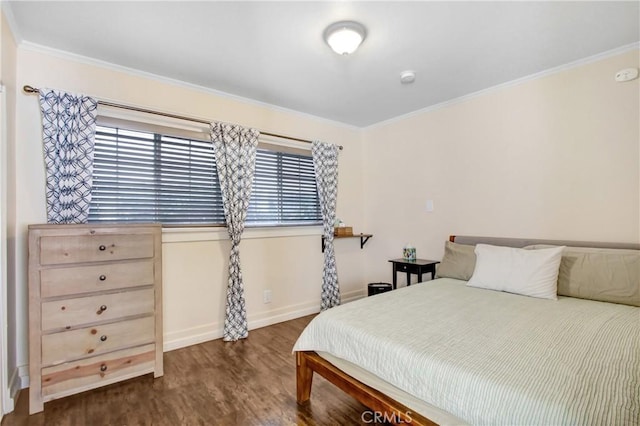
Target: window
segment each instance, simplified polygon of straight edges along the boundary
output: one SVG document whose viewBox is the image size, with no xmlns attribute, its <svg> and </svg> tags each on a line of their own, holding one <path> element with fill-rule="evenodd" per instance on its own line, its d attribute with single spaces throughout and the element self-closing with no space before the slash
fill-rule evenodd
<svg viewBox="0 0 640 426">
<path fill-rule="evenodd" d="M 107 126 L 97 126 L 95 149 L 92 197 L 90 208 L 89 221 L 94 223 L 107 222 L 158 222 L 168 225 L 225 225 L 224 214 L 213 149 L 209 141 L 172 136 L 155 132 L 129 130 Z M 311 155 L 278 151 L 271 144 L 268 149 L 258 148 L 254 186 L 247 219 L 247 226 L 286 225 L 316 225 L 322 222 Z"/>
<path fill-rule="evenodd" d="M 322 221 L 317 192 L 313 162 L 310 155 L 303 155 L 280 152 L 264 149 L 258 149 L 256 159 L 256 168 L 251 200 L 247 217 L 247 225 L 266 225 L 321 224 Z"/>
</svg>

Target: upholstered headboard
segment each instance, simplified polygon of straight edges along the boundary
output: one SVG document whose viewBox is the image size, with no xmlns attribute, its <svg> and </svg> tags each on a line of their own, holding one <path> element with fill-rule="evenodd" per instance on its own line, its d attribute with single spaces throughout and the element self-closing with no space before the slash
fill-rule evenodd
<svg viewBox="0 0 640 426">
<path fill-rule="evenodd" d="M 527 246 L 543 244 L 552 245 L 557 245 L 573 247 L 585 247 L 604 248 L 625 249 L 640 250 L 640 244 L 630 243 L 597 242 L 583 241 L 552 240 L 542 239 L 509 238 L 491 237 L 467 236 L 461 236 L 451 235 L 449 239 L 452 242 L 468 245 L 475 245 L 479 243 L 520 248 Z"/>
<path fill-rule="evenodd" d="M 484 237 L 468 236 L 450 236 L 450 241 L 459 245 L 452 244 L 445 247 L 445 255 L 437 272 L 438 277 L 446 277 L 467 280 L 474 274 L 476 259 L 472 246 L 480 243 L 518 248 L 549 245 L 565 246 L 560 264 L 557 285 L 557 295 L 636 306 L 640 307 L 640 248 L 640 244 L 630 243 L 595 242 L 536 239 Z"/>
</svg>

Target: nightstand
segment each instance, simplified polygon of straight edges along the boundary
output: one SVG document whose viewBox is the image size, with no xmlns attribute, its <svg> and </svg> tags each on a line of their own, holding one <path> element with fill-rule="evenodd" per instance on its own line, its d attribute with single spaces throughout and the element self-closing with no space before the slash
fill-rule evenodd
<svg viewBox="0 0 640 426">
<path fill-rule="evenodd" d="M 438 261 L 421 259 L 411 260 L 401 259 L 395 259 L 389 260 L 393 265 L 393 279 L 392 283 L 393 289 L 397 289 L 397 272 L 406 272 L 407 276 L 407 286 L 411 285 L 411 274 L 417 274 L 418 278 L 418 282 L 422 282 L 422 275 L 425 273 L 431 273 L 431 279 L 435 278 L 436 265 L 441 262 Z"/>
</svg>

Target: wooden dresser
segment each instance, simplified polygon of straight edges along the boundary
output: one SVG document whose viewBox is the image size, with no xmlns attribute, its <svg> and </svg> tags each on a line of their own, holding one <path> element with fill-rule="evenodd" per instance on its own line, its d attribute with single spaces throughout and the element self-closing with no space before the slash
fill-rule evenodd
<svg viewBox="0 0 640 426">
<path fill-rule="evenodd" d="M 161 226 L 157 224 L 139 225 L 29 225 L 29 334 L 30 414 L 42 411 L 44 402 L 152 372 L 157 377 L 163 376 Z"/>
</svg>

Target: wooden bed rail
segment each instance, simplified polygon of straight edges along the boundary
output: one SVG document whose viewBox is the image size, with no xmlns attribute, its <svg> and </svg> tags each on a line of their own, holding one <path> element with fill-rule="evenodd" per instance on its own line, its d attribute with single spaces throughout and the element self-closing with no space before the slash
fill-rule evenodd
<svg viewBox="0 0 640 426">
<path fill-rule="evenodd" d="M 296 353 L 297 404 L 308 403 L 311 392 L 313 373 L 315 372 L 366 406 L 371 410 L 381 415 L 388 422 L 399 425 L 432 426 L 438 426 L 434 422 L 419 414 L 411 411 L 411 409 L 389 397 L 381 392 L 366 385 L 342 371 L 313 351 L 301 351 Z"/>
</svg>

